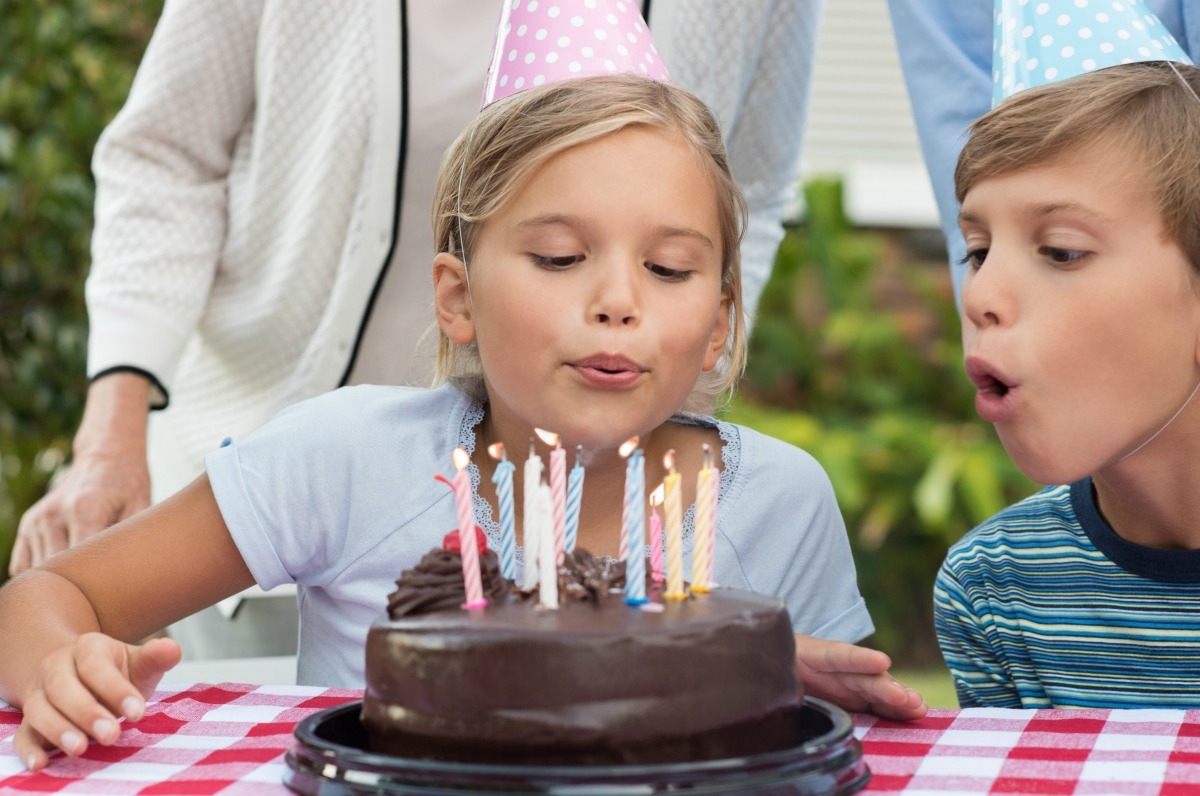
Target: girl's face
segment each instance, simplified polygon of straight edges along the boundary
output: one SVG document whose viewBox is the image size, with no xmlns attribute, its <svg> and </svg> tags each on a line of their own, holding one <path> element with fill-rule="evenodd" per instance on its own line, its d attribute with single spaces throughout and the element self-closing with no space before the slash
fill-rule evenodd
<svg viewBox="0 0 1200 796">
<path fill-rule="evenodd" d="M 1200 380 L 1200 308 L 1189 262 L 1178 245 L 1164 237 L 1161 217 L 1135 166 L 1123 149 L 1105 143 L 1056 162 L 981 181 L 964 199 L 960 221 L 971 266 L 964 289 L 964 337 L 967 373 L 979 389 L 975 405 L 982 418 L 994 423 L 1006 449 L 1023 473 L 1039 483 L 1066 483 L 1111 466 L 1144 443 L 1170 419 Z M 1194 401 L 1154 442 L 1126 462 L 1143 462 L 1200 430 L 1200 401 Z"/>
<path fill-rule="evenodd" d="M 703 164 L 677 134 L 644 127 L 631 127 L 559 153 L 540 167 L 505 205 L 482 225 L 469 269 L 470 288 L 460 325 L 445 331 L 456 344 L 477 339 L 494 422 L 518 432 L 535 425 L 561 434 L 564 444 L 604 449 L 656 428 L 682 405 L 702 370 L 713 369 L 726 343 L 729 303 L 721 288 L 722 245 L 716 192 Z"/>
</svg>

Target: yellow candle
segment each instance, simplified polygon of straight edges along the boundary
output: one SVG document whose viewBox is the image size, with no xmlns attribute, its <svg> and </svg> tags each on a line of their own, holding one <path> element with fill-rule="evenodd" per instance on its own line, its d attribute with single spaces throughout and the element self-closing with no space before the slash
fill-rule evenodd
<svg viewBox="0 0 1200 796">
<path fill-rule="evenodd" d="M 663 597 L 670 599 L 681 600 L 687 596 L 684 588 L 682 550 L 682 514 L 680 484 L 681 476 L 674 469 L 674 451 L 670 450 L 664 457 L 664 467 L 669 471 L 663 480 L 664 496 L 667 589 Z"/>
<path fill-rule="evenodd" d="M 704 445 L 704 465 L 697 476 L 697 487 L 693 557 L 692 591 L 707 592 L 711 590 L 712 582 L 713 550 L 715 538 L 715 520 L 717 505 L 718 472 L 713 466 L 711 450 L 708 445 Z"/>
</svg>

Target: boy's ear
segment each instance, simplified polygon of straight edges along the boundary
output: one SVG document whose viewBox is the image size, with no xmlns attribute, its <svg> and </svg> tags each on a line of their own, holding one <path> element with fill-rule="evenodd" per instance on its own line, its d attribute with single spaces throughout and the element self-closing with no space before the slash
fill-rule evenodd
<svg viewBox="0 0 1200 796">
<path fill-rule="evenodd" d="M 433 264 L 433 274 L 435 297 L 435 313 L 438 324 L 449 340 L 459 345 L 467 345 L 475 339 L 475 334 L 470 297 L 464 263 L 458 258 L 446 252 L 436 254 Z"/>
<path fill-rule="evenodd" d="M 731 300 L 729 296 L 723 295 L 720 303 L 716 320 L 712 331 L 702 367 L 702 371 L 710 371 L 715 367 L 726 349 L 726 345 L 730 331 L 729 319 L 730 315 Z"/>
</svg>

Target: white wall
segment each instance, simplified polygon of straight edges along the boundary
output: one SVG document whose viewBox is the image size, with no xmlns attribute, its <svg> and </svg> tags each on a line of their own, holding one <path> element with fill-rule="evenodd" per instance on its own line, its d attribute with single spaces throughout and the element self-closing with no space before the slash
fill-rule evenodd
<svg viewBox="0 0 1200 796">
<path fill-rule="evenodd" d="M 852 221 L 865 226 L 938 227 L 937 210 L 920 151 L 891 29 L 886 0 L 828 0 L 819 42 L 803 161 L 803 177 L 831 174 L 841 175 L 845 182 L 846 210 Z"/>
</svg>

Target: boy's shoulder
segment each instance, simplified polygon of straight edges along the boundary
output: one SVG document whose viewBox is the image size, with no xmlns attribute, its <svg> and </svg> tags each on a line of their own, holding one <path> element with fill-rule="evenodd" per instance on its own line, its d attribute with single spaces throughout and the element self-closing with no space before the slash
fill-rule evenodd
<svg viewBox="0 0 1200 796">
<path fill-rule="evenodd" d="M 943 569 L 952 571 L 963 570 L 980 571 L 980 564 L 985 561 L 995 562 L 1003 561 L 1007 567 L 1013 560 L 1041 556 L 1051 548 L 1060 551 L 1088 544 L 1074 505 L 1071 484 L 1049 486 L 1005 508 L 967 533 L 948 549 Z"/>
</svg>

